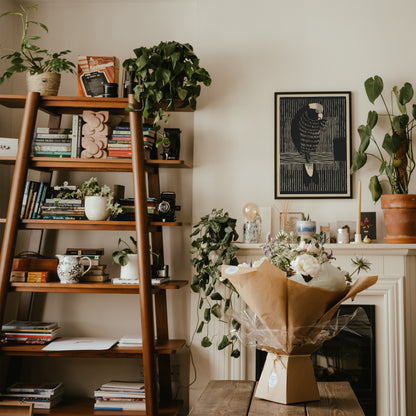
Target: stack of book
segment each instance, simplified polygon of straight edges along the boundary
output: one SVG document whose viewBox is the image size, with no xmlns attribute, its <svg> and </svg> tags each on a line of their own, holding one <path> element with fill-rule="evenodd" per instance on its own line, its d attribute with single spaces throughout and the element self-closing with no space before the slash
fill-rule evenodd
<svg viewBox="0 0 416 416">
<path fill-rule="evenodd" d="M 7 342 L 27 344 L 46 344 L 58 337 L 60 330 L 57 323 L 51 322 L 29 321 L 20 321 L 14 320 L 2 325 L 1 332 Z"/>
<path fill-rule="evenodd" d="M 72 153 L 72 130 L 70 129 L 59 128 L 55 129 L 46 127 L 36 127 L 33 142 L 33 155 L 36 157 L 40 157 L 44 156 L 49 157 L 71 157 Z"/>
<path fill-rule="evenodd" d="M 123 211 L 117 216 L 117 220 L 122 221 L 135 221 L 135 213 L 134 198 L 118 198 L 118 202 Z M 157 215 L 157 198 L 147 198 L 147 213 L 151 219 L 156 219 Z"/>
<path fill-rule="evenodd" d="M 64 388 L 62 383 L 33 383 L 17 382 L 6 388 L 6 392 L 0 395 L 0 399 L 6 401 L 17 402 L 33 403 L 33 407 L 36 409 L 48 409 L 52 408 L 62 400 Z"/>
<path fill-rule="evenodd" d="M 118 126 L 113 129 L 111 137 L 108 141 L 107 148 L 109 158 L 131 158 L 132 154 L 131 136 L 130 127 L 128 126 Z"/>
<path fill-rule="evenodd" d="M 143 347 L 142 338 L 133 336 L 122 336 L 124 337 L 120 338 L 117 344 L 118 347 Z"/>
<path fill-rule="evenodd" d="M 134 410 L 146 410 L 144 384 L 140 382 L 116 381 L 112 381 L 104 384 L 94 392 L 95 400 L 94 410 L 111 410 L 115 411 Z"/>
<path fill-rule="evenodd" d="M 21 208 L 21 212 L 20 215 L 21 219 L 33 219 L 40 218 L 41 205 L 45 201 L 49 185 L 45 182 L 42 182 L 27 180 L 25 186 Z"/>
<path fill-rule="evenodd" d="M 83 276 L 79 278 L 80 282 L 98 282 L 96 283 L 104 282 L 109 280 L 109 275 L 106 271 L 106 265 L 101 263 L 102 256 L 104 255 L 104 248 L 67 248 L 66 254 L 71 255 L 79 255 L 84 257 L 88 257 L 91 261 L 91 266 L 90 270 L 86 272 Z M 88 269 L 89 265 L 89 260 L 85 259 L 81 259 L 81 263 L 84 267 L 84 271 Z"/>
</svg>

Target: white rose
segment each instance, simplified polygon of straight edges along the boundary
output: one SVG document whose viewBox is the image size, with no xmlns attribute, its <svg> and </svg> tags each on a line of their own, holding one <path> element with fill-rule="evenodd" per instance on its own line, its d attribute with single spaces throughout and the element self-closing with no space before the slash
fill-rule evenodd
<svg viewBox="0 0 416 416">
<path fill-rule="evenodd" d="M 302 254 L 295 259 L 291 262 L 291 266 L 295 273 L 296 274 L 300 274 L 306 276 L 310 276 L 313 278 L 317 278 L 320 274 L 321 266 L 317 258 L 308 254 Z"/>
<path fill-rule="evenodd" d="M 254 261 L 252 266 L 254 267 L 252 268 L 257 268 L 261 265 L 263 261 L 268 260 L 268 258 L 264 256 L 265 257 L 263 257 L 259 259 Z"/>
</svg>

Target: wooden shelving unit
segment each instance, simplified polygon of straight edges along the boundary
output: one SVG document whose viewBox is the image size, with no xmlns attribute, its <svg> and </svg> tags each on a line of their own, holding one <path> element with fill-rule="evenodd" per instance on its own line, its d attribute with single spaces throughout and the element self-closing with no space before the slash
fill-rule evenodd
<svg viewBox="0 0 416 416">
<path fill-rule="evenodd" d="M 0 355 L 14 358 L 35 357 L 116 358 L 142 358 L 146 393 L 146 411 L 93 411 L 93 399 L 71 399 L 50 410 L 35 409 L 34 414 L 44 414 L 68 416 L 73 415 L 91 416 L 104 414 L 109 416 L 124 415 L 176 415 L 180 408 L 180 402 L 172 400 L 170 370 L 170 355 L 175 353 L 184 346 L 185 341 L 168 339 L 166 290 L 176 290 L 186 286 L 187 280 L 171 280 L 164 284 L 151 286 L 149 232 L 152 237 L 152 249 L 160 251 L 163 261 L 163 227 L 179 227 L 181 222 L 169 222 L 149 221 L 147 215 L 147 188 L 150 196 L 158 197 L 160 193 L 159 168 L 192 168 L 192 163 L 180 160 L 144 160 L 141 112 L 125 113 L 127 104 L 137 105 L 132 95 L 126 98 L 41 97 L 36 93 L 29 93 L 28 96 L 0 95 L 0 104 L 9 108 L 24 109 L 23 113 L 17 158 L 0 157 L 0 163 L 15 164 L 7 218 L 0 218 L 0 223 L 4 224 L 4 235 L 0 260 L 0 323 L 3 322 L 5 305 L 8 293 L 22 292 L 18 313 L 20 319 L 30 319 L 30 300 L 38 293 L 69 293 L 122 294 L 137 295 L 140 301 L 140 314 L 143 344 L 141 348 L 114 347 L 104 351 L 81 351 L 53 352 L 43 351 L 40 345 L 18 345 L 8 344 L 0 346 Z M 117 285 L 109 283 L 91 283 L 63 284 L 56 282 L 37 284 L 9 282 L 9 278 L 18 229 L 37 230 L 68 230 L 135 231 L 140 255 L 138 259 L 140 285 Z M 56 171 L 126 172 L 132 174 L 135 202 L 135 221 L 20 220 L 20 208 L 28 169 Z M 42 111 L 49 114 L 49 127 L 59 127 L 62 114 L 79 114 L 85 109 L 100 111 L 107 110 L 116 115 L 128 115 L 132 134 L 132 159 L 85 159 L 30 157 L 30 152 L 37 112 Z M 19 373 L 8 375 L 9 380 L 17 381 Z M 178 111 L 192 111 L 181 107 Z"/>
</svg>

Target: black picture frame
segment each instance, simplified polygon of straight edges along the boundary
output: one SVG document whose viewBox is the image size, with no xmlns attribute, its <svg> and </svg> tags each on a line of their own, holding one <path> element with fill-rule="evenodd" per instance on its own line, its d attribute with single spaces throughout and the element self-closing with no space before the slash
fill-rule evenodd
<svg viewBox="0 0 416 416">
<path fill-rule="evenodd" d="M 275 199 L 312 198 L 352 198 L 352 180 L 350 171 L 351 159 L 351 92 L 275 92 Z"/>
</svg>

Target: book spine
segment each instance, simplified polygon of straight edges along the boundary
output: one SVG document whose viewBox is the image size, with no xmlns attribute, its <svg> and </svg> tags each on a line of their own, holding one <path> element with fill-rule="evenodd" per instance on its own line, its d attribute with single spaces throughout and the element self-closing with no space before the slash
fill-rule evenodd
<svg viewBox="0 0 416 416">
<path fill-rule="evenodd" d="M 26 219 L 27 217 L 28 219 L 28 214 L 30 207 L 33 191 L 35 184 L 35 182 L 34 181 L 30 181 L 30 185 L 28 194 L 27 201 L 25 208 L 24 214 L 22 218 Z"/>
<path fill-rule="evenodd" d="M 25 186 L 22 203 L 20 217 L 22 220 L 24 217 L 24 215 L 27 203 L 30 186 L 31 181 L 29 180 L 27 180 Z"/>
<path fill-rule="evenodd" d="M 38 191 L 39 189 L 40 183 L 36 182 L 35 183 L 29 208 L 27 216 L 28 219 L 32 217 L 35 203 L 37 198 Z"/>
<path fill-rule="evenodd" d="M 40 139 L 66 139 L 71 138 L 71 134 L 67 133 L 68 134 L 62 134 L 44 133 L 40 133 L 36 132 L 34 138 L 35 140 L 39 138 Z"/>
<path fill-rule="evenodd" d="M 38 153 L 39 151 L 48 152 L 71 152 L 71 145 L 61 145 L 57 144 L 55 145 L 49 144 L 51 145 L 35 145 L 35 153 Z"/>
<path fill-rule="evenodd" d="M 37 219 L 35 218 L 40 218 L 40 214 L 41 206 L 46 197 L 47 188 L 48 186 L 45 182 L 41 182 L 41 185 L 42 189 L 39 189 L 39 194 L 40 196 L 34 209 L 34 214 L 32 218 Z"/>
<path fill-rule="evenodd" d="M 52 139 L 44 138 L 38 139 L 40 138 L 35 138 L 35 145 L 42 144 L 71 144 L 72 142 L 71 138 Z"/>
<path fill-rule="evenodd" d="M 45 134 L 69 134 L 71 133 L 71 129 L 65 128 L 60 128 L 40 127 L 36 127 L 35 130 L 36 133 Z"/>
<path fill-rule="evenodd" d="M 77 115 L 73 115 L 72 122 L 72 140 L 71 157 L 73 158 L 77 158 L 78 151 L 77 146 L 78 142 L 77 138 L 78 134 L 78 118 L 81 116 Z"/>
<path fill-rule="evenodd" d="M 35 156 L 64 156 L 69 157 L 71 156 L 71 152 L 69 151 L 50 151 L 36 150 L 35 152 Z"/>
</svg>

